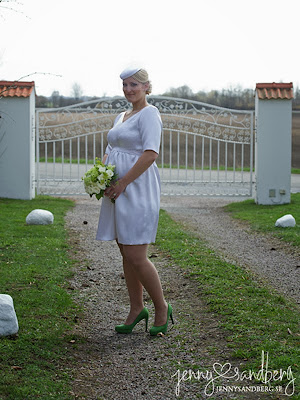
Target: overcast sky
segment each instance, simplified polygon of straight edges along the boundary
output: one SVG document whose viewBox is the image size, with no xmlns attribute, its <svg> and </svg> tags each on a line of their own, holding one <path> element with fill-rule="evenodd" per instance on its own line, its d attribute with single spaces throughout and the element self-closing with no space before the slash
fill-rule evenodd
<svg viewBox="0 0 300 400">
<path fill-rule="evenodd" d="M 233 87 L 254 88 L 257 82 L 293 82 L 295 87 L 300 84 L 299 25 L 300 0 L 100 0 L 19 0 L 21 4 L 17 2 L 2 2 L 0 8 L 0 80 L 17 80 L 23 76 L 37 72 L 42 74 L 34 74 L 22 80 L 35 80 L 37 94 L 48 96 L 55 90 L 66 96 L 72 95 L 72 87 L 75 82 L 81 86 L 84 95 L 106 96 L 123 95 L 119 73 L 130 64 L 140 65 L 148 70 L 153 86 L 153 94 L 161 94 L 170 88 L 188 85 L 194 92 Z M 19 12 L 3 8 L 10 7 Z"/>
</svg>

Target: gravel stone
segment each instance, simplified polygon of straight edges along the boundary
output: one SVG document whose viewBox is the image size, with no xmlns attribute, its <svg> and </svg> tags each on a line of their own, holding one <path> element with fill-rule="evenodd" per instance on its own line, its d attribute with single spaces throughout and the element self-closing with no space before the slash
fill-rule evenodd
<svg viewBox="0 0 300 400">
<path fill-rule="evenodd" d="M 69 232 L 72 255 L 78 262 L 69 288 L 77 302 L 83 304 L 84 311 L 74 329 L 74 337 L 81 337 L 86 340 L 77 342 L 73 352 L 78 367 L 72 372 L 74 379 L 72 391 L 76 399 L 98 400 L 133 399 L 159 400 L 180 399 L 271 399 L 270 395 L 259 393 L 215 393 L 210 397 L 206 394 L 213 389 L 202 376 L 198 379 L 188 379 L 180 384 L 180 394 L 176 395 L 177 376 L 191 366 L 194 372 L 213 372 L 213 365 L 219 364 L 219 369 L 227 363 L 243 372 L 245 368 L 243 360 L 233 359 L 228 344 L 228 333 L 219 327 L 220 317 L 210 312 L 202 298 L 196 282 L 186 276 L 184 271 L 175 265 L 154 246 L 149 246 L 149 254 L 160 275 L 166 299 L 172 304 L 175 322 L 164 337 L 152 337 L 144 331 L 144 321 L 137 325 L 132 334 L 120 335 L 115 332 L 114 326 L 125 321 L 129 308 L 129 301 L 122 268 L 122 260 L 115 242 L 100 242 L 95 240 L 101 201 L 78 196 L 75 207 L 66 215 L 67 228 Z M 247 226 L 231 219 L 222 207 L 234 199 L 186 197 L 162 197 L 161 207 L 165 209 L 177 220 L 188 225 L 226 260 L 240 264 L 254 271 L 260 279 L 285 295 L 299 302 L 299 261 L 298 254 L 292 254 L 288 246 L 267 237 L 251 233 Z M 149 295 L 144 292 L 145 303 L 150 312 L 150 327 L 153 322 L 154 310 Z M 220 379 L 217 385 L 236 385 L 237 383 Z M 244 380 L 241 385 L 254 384 Z"/>
</svg>

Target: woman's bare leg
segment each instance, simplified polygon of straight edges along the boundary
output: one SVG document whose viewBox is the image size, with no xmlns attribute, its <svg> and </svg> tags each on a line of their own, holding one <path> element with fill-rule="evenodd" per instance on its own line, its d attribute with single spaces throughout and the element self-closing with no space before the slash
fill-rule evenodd
<svg viewBox="0 0 300 400">
<path fill-rule="evenodd" d="M 126 284 L 128 289 L 130 304 L 130 311 L 125 324 L 129 324 L 133 323 L 138 314 L 141 312 L 144 307 L 143 300 L 143 286 L 132 269 L 132 268 L 124 256 L 123 245 L 118 243 L 119 248 L 123 258 L 123 267 Z"/>
<path fill-rule="evenodd" d="M 119 245 L 123 258 L 123 262 L 124 272 L 129 293 L 131 308 L 126 324 L 132 323 L 143 307 L 142 291 L 144 286 L 150 296 L 154 304 L 155 310 L 155 318 L 154 325 L 158 326 L 166 324 L 167 308 L 167 304 L 164 298 L 161 283 L 156 268 L 147 257 L 147 251 L 148 245 Z"/>
</svg>

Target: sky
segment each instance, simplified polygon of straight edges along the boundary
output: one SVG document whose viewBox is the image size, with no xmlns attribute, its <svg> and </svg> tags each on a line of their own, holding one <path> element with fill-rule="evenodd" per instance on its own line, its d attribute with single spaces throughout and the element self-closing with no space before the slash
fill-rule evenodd
<svg viewBox="0 0 300 400">
<path fill-rule="evenodd" d="M 119 76 L 123 69 L 132 65 L 146 68 L 153 86 L 153 94 L 162 94 L 170 89 L 186 85 L 194 92 L 235 88 L 254 89 L 257 82 L 293 82 L 295 87 L 300 85 L 300 54 L 298 49 L 300 0 L 112 0 L 17 0 L 2 0 L 0 7 L 0 80 L 10 80 L 35 81 L 37 95 L 51 96 L 54 90 L 65 96 L 73 95 L 72 86 L 79 83 L 83 95 L 100 97 L 122 95 L 122 83 Z"/>
</svg>

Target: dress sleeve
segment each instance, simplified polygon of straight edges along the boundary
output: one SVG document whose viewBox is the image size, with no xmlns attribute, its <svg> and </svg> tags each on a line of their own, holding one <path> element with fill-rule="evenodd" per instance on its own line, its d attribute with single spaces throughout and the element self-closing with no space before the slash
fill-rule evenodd
<svg viewBox="0 0 300 400">
<path fill-rule="evenodd" d="M 159 154 L 160 143 L 161 139 L 162 123 L 160 115 L 158 109 L 155 107 L 149 106 L 151 107 L 146 107 L 143 111 L 139 120 L 139 129 L 141 134 L 143 151 L 148 150 L 152 150 Z"/>
<path fill-rule="evenodd" d="M 105 151 L 105 154 L 109 155 L 110 151 L 111 153 L 112 146 L 108 144 Z"/>
</svg>

